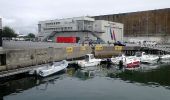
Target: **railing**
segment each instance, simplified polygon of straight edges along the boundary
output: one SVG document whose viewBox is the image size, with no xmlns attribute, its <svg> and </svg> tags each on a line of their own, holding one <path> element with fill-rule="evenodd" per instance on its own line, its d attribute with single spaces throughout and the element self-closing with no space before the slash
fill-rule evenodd
<svg viewBox="0 0 170 100">
<path fill-rule="evenodd" d="M 146 45 L 141 45 L 141 47 L 146 47 L 151 49 L 155 49 L 163 51 L 170 52 L 170 45 L 164 44 L 157 44 L 153 45 L 149 44 L 144 44 Z"/>
</svg>

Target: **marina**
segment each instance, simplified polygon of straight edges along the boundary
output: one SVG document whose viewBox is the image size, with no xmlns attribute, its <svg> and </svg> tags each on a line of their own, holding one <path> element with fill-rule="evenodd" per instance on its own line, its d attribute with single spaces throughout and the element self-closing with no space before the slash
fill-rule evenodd
<svg viewBox="0 0 170 100">
<path fill-rule="evenodd" d="M 27 1 L 15 0 L 8 2 L 6 0 L 2 0 L 2 6 L 0 10 L 0 100 L 170 100 L 170 17 L 169 1 L 164 2 L 160 1 L 139 1 L 131 2 L 127 0 L 118 1 L 110 0 L 91 1 L 83 0 L 79 1 L 69 0 L 65 1 L 31 0 Z"/>
<path fill-rule="evenodd" d="M 58 99 L 62 100 L 89 99 L 96 99 L 101 100 L 105 99 L 109 100 L 112 99 L 121 100 L 125 100 L 129 99 L 134 100 L 138 99 L 141 100 L 145 99 L 150 100 L 161 100 L 159 99 L 169 100 L 166 98 L 170 98 L 170 82 L 169 77 L 170 65 L 166 64 L 158 64 L 155 66 L 147 65 L 143 65 L 142 69 L 135 71 L 123 70 L 125 71 L 118 70 L 112 64 L 109 68 L 107 64 L 102 64 L 99 66 L 93 66 L 85 68 L 68 67 L 66 71 L 60 72 L 48 77 L 44 78 L 38 78 L 24 74 L 16 77 L 15 78 L 0 84 L 0 94 L 1 100 L 31 100 L 38 100 L 36 99 L 47 100 L 47 99 L 54 100 Z"/>
</svg>

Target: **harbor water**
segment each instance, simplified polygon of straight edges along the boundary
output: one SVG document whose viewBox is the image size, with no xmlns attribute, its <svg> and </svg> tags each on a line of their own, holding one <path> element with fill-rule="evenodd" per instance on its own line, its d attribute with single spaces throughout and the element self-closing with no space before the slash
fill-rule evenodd
<svg viewBox="0 0 170 100">
<path fill-rule="evenodd" d="M 32 76 L 25 75 L 16 76 L 18 77 L 13 79 L 2 83 L 0 83 L 0 100 L 170 100 L 170 65 L 165 64 L 155 65 L 144 65 L 139 69 L 135 71 L 121 70 L 117 70 L 117 68 L 112 65 L 110 66 L 106 64 L 103 64 L 99 66 L 90 67 L 82 69 L 73 67 L 67 68 L 67 70 L 45 78 L 39 78 Z"/>
</svg>

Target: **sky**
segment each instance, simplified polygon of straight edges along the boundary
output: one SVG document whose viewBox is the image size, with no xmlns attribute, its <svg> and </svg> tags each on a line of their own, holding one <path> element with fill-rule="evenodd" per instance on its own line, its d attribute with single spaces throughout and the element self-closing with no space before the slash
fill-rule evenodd
<svg viewBox="0 0 170 100">
<path fill-rule="evenodd" d="M 83 16 L 93 16 L 102 15 L 113 14 L 131 12 L 141 11 L 148 10 L 161 9 L 166 8 L 170 8 L 170 0 L 0 0 L 0 18 L 2 18 L 3 24 L 3 26 L 8 26 L 14 29 L 16 33 L 24 34 L 33 33 L 37 34 L 38 26 L 37 28 L 38 21 L 67 18 Z"/>
</svg>

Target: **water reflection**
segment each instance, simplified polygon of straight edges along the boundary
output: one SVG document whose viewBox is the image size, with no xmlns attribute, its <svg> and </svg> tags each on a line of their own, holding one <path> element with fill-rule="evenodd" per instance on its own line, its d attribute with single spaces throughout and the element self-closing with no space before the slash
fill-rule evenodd
<svg viewBox="0 0 170 100">
<path fill-rule="evenodd" d="M 0 97 L 2 98 L 4 96 L 8 95 L 23 92 L 21 91 L 26 90 L 35 86 L 36 85 L 36 81 L 35 77 L 25 77 L 27 78 L 16 79 L 18 80 L 13 80 L 3 83 L 0 84 Z"/>
<path fill-rule="evenodd" d="M 143 85 L 153 87 L 157 87 L 162 86 L 166 88 L 166 89 L 170 89 L 170 77 L 169 79 L 170 73 L 170 66 L 168 65 L 163 65 L 155 67 L 154 69 L 148 70 L 150 66 L 145 66 L 141 69 L 137 71 L 127 71 L 119 70 L 114 66 L 109 66 L 106 64 L 104 64 L 97 67 L 90 67 L 82 69 L 72 68 L 68 68 L 66 72 L 57 73 L 56 75 L 53 75 L 49 77 L 45 78 L 30 77 L 26 76 L 27 77 L 11 80 L 4 83 L 0 83 L 0 100 L 3 100 L 3 97 L 9 95 L 14 95 L 24 92 L 22 91 L 28 90 L 32 88 L 34 88 L 39 91 L 46 91 L 49 87 L 49 85 L 53 85 L 60 81 L 65 79 L 67 80 L 68 78 L 71 79 L 75 78 L 79 80 L 80 81 L 85 81 L 98 78 L 109 78 L 113 80 L 119 79 L 125 82 L 128 82 L 133 84 L 137 84 L 141 86 Z"/>
<path fill-rule="evenodd" d="M 134 83 L 138 82 L 136 83 L 143 83 L 141 84 L 154 87 L 161 86 L 162 86 L 168 89 L 170 88 L 170 78 L 167 76 L 170 76 L 170 65 L 164 65 L 160 66 L 156 66 L 156 69 L 154 66 L 154 70 L 152 65 L 151 68 L 153 70 L 149 70 L 149 65 L 147 69 L 146 67 L 146 70 L 134 71 L 125 71 L 121 73 L 116 74 L 110 73 L 108 73 L 108 76 L 112 78 L 121 78 L 119 79 L 123 80 L 127 82 Z"/>
</svg>

